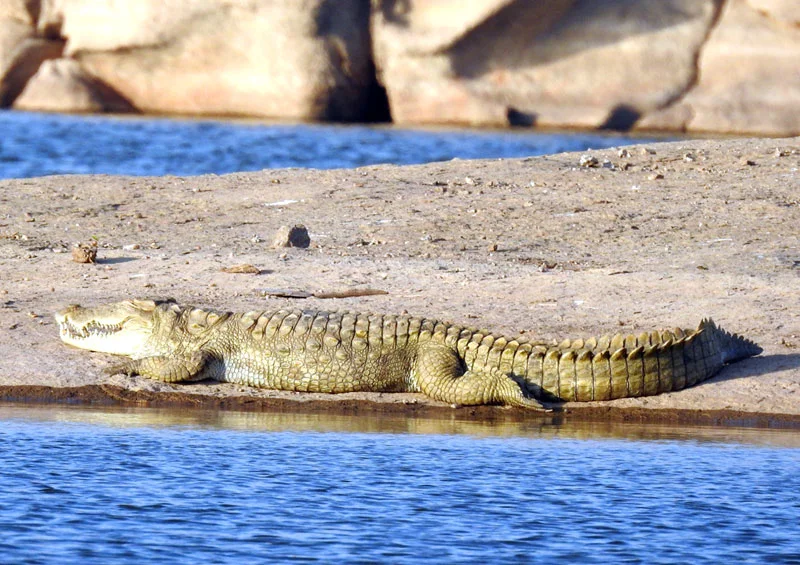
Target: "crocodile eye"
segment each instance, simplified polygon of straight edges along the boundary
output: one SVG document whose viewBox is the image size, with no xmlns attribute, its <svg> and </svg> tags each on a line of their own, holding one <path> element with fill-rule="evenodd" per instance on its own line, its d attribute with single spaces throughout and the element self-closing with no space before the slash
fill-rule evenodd
<svg viewBox="0 0 800 565">
<path fill-rule="evenodd" d="M 141 299 L 135 299 L 131 301 L 134 306 L 142 310 L 152 311 L 156 308 L 156 304 L 153 300 Z"/>
</svg>

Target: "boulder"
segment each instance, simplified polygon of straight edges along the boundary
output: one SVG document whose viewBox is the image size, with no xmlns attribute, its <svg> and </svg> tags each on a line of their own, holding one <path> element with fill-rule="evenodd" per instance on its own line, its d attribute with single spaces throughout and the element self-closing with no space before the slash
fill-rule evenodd
<svg viewBox="0 0 800 565">
<path fill-rule="evenodd" d="M 393 118 L 399 124 L 446 123 L 498 126 L 517 125 L 630 128 L 643 114 L 666 107 L 683 95 L 696 79 L 695 60 L 719 9 L 716 0 L 664 0 L 656 3 L 637 0 L 610 0 L 605 2 L 554 0 L 496 0 L 484 3 L 483 10 L 464 10 L 464 4 L 455 0 L 416 4 L 387 0 L 372 14 L 376 64 L 380 78 L 387 91 Z"/>
<path fill-rule="evenodd" d="M 356 120 L 366 111 L 368 90 L 374 81 L 369 34 L 369 2 L 365 0 L 306 0 L 302 2 L 243 0 L 197 0 L 190 3 L 176 0 L 138 0 L 134 2 L 114 2 L 110 0 L 52 0 L 43 6 L 38 27 L 42 33 L 49 29 L 67 40 L 65 55 L 77 61 L 86 73 L 110 87 L 142 112 L 187 114 L 267 116 L 284 118 Z"/>
</svg>

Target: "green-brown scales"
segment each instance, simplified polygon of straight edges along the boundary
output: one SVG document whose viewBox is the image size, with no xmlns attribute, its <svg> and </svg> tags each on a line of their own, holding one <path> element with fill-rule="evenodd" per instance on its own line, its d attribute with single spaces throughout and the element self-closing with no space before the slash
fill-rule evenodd
<svg viewBox="0 0 800 565">
<path fill-rule="evenodd" d="M 557 345 L 525 342 L 430 319 L 407 316 L 304 310 L 283 310 L 237 314 L 182 307 L 172 301 L 134 300 L 88 308 L 73 305 L 56 314 L 62 340 L 78 347 L 131 357 L 114 370 L 171 382 L 212 379 L 271 389 L 332 393 L 363 391 L 386 392 L 421 392 L 434 399 L 460 405 L 499 404 L 541 408 L 541 402 L 606 400 L 651 395 L 682 389 L 712 377 L 727 363 L 761 353 L 761 349 L 751 341 L 724 331 L 706 319 L 693 331 L 676 330 L 568 341 Z"/>
</svg>

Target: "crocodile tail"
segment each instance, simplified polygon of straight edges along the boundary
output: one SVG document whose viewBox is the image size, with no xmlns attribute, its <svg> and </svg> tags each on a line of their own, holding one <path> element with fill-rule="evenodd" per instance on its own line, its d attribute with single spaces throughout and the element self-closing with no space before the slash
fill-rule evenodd
<svg viewBox="0 0 800 565">
<path fill-rule="evenodd" d="M 719 344 L 718 346 L 722 356 L 722 363 L 731 363 L 754 356 L 761 354 L 764 350 L 754 342 L 737 334 L 728 332 L 719 327 L 710 319 L 701 321 L 698 331 L 702 330 L 706 330 L 714 334 Z"/>
<path fill-rule="evenodd" d="M 532 354 L 527 363 L 526 382 L 530 391 L 543 401 L 590 401 L 647 396 L 686 388 L 711 378 L 726 364 L 762 353 L 761 348 L 751 341 L 718 328 L 711 319 L 702 321 L 695 331 L 678 329 L 634 335 L 619 335 L 563 342 L 557 347 Z"/>
</svg>

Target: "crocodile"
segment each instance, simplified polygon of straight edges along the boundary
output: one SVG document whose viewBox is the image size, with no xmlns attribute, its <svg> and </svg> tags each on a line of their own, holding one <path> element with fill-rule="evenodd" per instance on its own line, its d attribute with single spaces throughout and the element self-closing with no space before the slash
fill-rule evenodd
<svg viewBox="0 0 800 565">
<path fill-rule="evenodd" d="M 62 341 L 84 349 L 129 357 L 109 370 L 113 373 L 136 374 L 166 382 L 198 381 L 208 379 L 271 389 L 329 393 L 365 391 L 380 392 L 420 392 L 433 399 L 456 405 L 500 404 L 545 410 L 551 403 L 594 401 L 653 395 L 690 387 L 715 375 L 726 364 L 762 353 L 754 342 L 723 330 L 708 319 L 701 322 L 696 330 L 670 330 L 548 343 L 509 338 L 462 326 L 414 316 L 284 309 L 235 313 L 182 306 L 170 300 L 130 300 L 91 307 L 71 305 L 55 314 Z"/>
</svg>

